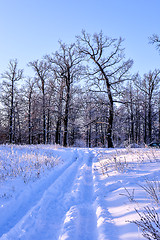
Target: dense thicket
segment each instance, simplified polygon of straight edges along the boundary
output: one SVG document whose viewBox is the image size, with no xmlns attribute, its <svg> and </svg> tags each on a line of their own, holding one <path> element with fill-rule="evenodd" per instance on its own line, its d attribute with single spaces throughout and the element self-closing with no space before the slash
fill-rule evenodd
<svg viewBox="0 0 160 240">
<path fill-rule="evenodd" d="M 90 35 L 83 30 L 82 33 L 73 44 L 67 45 L 59 41 L 59 50 L 42 58 L 28 63 L 34 72 L 33 76 L 28 77 L 24 75 L 24 70 L 18 68 L 18 62 L 16 59 L 10 60 L 5 72 L 1 73 L 0 110 L 0 143 L 33 144 L 50 143 L 66 146 L 106 147 L 123 146 L 133 143 L 142 144 L 147 144 L 153 141 L 160 141 L 160 70 L 149 71 L 143 76 L 133 75 L 129 72 L 134 61 L 125 59 L 123 43 L 123 39 L 112 39 L 104 36 L 102 32 L 98 34 Z M 159 39 L 154 36 L 151 39 L 153 43 L 159 43 Z"/>
</svg>

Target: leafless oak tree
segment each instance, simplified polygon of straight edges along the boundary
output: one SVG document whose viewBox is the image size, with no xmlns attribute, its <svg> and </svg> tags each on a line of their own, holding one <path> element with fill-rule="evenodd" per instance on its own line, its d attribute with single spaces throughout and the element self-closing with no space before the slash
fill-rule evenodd
<svg viewBox="0 0 160 240">
<path fill-rule="evenodd" d="M 59 109 L 61 112 L 62 104 L 62 98 L 66 99 L 65 100 L 65 107 L 63 120 L 64 126 L 63 142 L 63 146 L 67 147 L 68 135 L 68 128 L 69 112 L 71 93 L 71 87 L 74 81 L 76 81 L 79 77 L 81 72 L 80 59 L 78 55 L 76 53 L 75 44 L 73 44 L 67 45 L 59 41 L 60 47 L 59 51 L 55 51 L 57 52 L 51 56 L 48 56 L 48 58 L 52 64 L 56 75 L 60 80 L 60 104 Z M 58 126 L 56 127 L 60 127 L 61 123 L 61 116 L 59 115 Z M 65 97 L 63 91 L 65 88 Z M 57 134 L 59 134 L 58 131 Z"/>
<path fill-rule="evenodd" d="M 133 63 L 133 60 L 124 61 L 124 50 L 121 45 L 123 41 L 121 38 L 117 39 L 112 39 L 107 37 L 103 35 L 102 31 L 98 34 L 91 35 L 87 33 L 83 30 L 81 36 L 77 36 L 77 45 L 78 51 L 82 58 L 86 58 L 88 62 L 92 62 L 93 64 L 90 71 L 90 76 L 95 80 L 96 78 L 96 85 L 101 91 L 100 86 L 105 85 L 104 92 L 105 90 L 108 97 L 109 103 L 109 113 L 108 122 L 107 135 L 108 147 L 113 147 L 112 133 L 112 129 L 114 112 L 114 106 L 113 91 L 117 90 L 120 83 L 122 83 L 129 78 L 127 74 Z"/>
</svg>

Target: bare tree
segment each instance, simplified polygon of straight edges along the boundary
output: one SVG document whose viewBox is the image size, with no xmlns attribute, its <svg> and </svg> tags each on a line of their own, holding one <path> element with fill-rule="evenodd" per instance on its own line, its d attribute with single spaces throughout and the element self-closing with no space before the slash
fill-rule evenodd
<svg viewBox="0 0 160 240">
<path fill-rule="evenodd" d="M 106 93 L 108 97 L 109 101 L 109 113 L 108 122 L 107 135 L 108 147 L 113 147 L 112 133 L 112 129 L 114 112 L 114 106 L 113 91 L 118 89 L 119 84 L 125 82 L 123 81 L 128 80 L 128 71 L 131 67 L 133 63 L 133 60 L 123 61 L 124 57 L 124 50 L 121 46 L 123 41 L 121 38 L 117 39 L 111 39 L 107 37 L 103 36 L 102 30 L 99 34 L 90 35 L 84 31 L 82 31 L 82 35 L 77 37 L 77 44 L 79 53 L 83 59 L 83 57 L 87 59 L 87 61 L 91 61 L 94 63 L 94 67 L 90 71 L 90 77 L 91 75 L 95 81 L 96 78 L 96 85 L 102 92 L 102 89 L 100 89 L 100 85 L 104 87 L 103 89 Z"/>
<path fill-rule="evenodd" d="M 55 116 L 55 107 L 57 99 L 56 93 L 55 89 L 56 90 L 55 80 L 51 75 L 49 81 L 46 91 L 47 91 L 46 98 L 46 103 L 47 119 L 46 125 L 47 133 L 47 143 L 51 143 L 52 130 L 53 122 L 53 116 Z"/>
<path fill-rule="evenodd" d="M 29 78 L 30 79 L 27 79 L 25 87 L 24 85 L 25 91 L 25 96 L 27 108 L 28 120 L 28 142 L 29 144 L 33 143 L 32 141 L 31 134 L 32 130 L 31 132 L 32 128 L 32 100 L 34 92 L 35 81 L 33 79 Z"/>
<path fill-rule="evenodd" d="M 53 66 L 54 70 L 55 71 L 56 71 L 59 76 L 57 77 L 61 80 L 60 87 L 60 93 L 59 100 L 61 101 L 63 97 L 65 100 L 65 105 L 63 121 L 64 125 L 63 144 L 66 148 L 68 139 L 68 126 L 69 112 L 71 93 L 71 87 L 74 81 L 75 81 L 79 78 L 81 70 L 80 62 L 80 58 L 78 57 L 76 53 L 75 44 L 71 44 L 67 46 L 67 45 L 59 41 L 60 47 L 59 51 L 58 51 L 50 57 L 48 57 Z M 56 127 L 60 127 L 61 123 L 61 119 L 59 117 L 58 122 L 59 125 Z M 60 102 L 59 109 L 61 113 L 62 102 Z M 65 96 L 63 96 L 63 90 L 65 86 Z"/>
<path fill-rule="evenodd" d="M 144 95 L 144 99 L 146 99 L 147 109 L 145 109 L 145 117 L 147 118 L 147 122 L 146 123 L 148 127 L 148 141 L 151 142 L 152 140 L 152 134 L 153 116 L 153 108 L 154 110 L 153 104 L 153 100 L 156 93 L 157 95 L 157 91 L 159 87 L 160 81 L 160 70 L 154 70 L 152 73 L 151 71 L 147 74 L 145 74 L 143 79 L 139 79 L 136 81 L 135 82 L 136 85 L 141 91 Z"/>
<path fill-rule="evenodd" d="M 13 143 L 13 126 L 14 108 L 15 93 L 16 89 L 16 82 L 20 81 L 23 77 L 23 71 L 22 69 L 18 69 L 18 63 L 17 59 L 15 59 L 9 61 L 8 70 L 6 71 L 2 74 L 2 79 L 4 79 L 3 83 L 3 87 L 6 93 L 6 96 L 8 96 L 10 108 L 9 119 L 9 142 L 12 143 Z"/>
<path fill-rule="evenodd" d="M 150 39 L 150 43 L 155 45 L 157 50 L 160 52 L 160 38 L 157 34 L 153 34 L 149 39 Z"/>
<path fill-rule="evenodd" d="M 159 52 L 160 54 L 160 38 L 157 34 L 153 34 L 149 39 L 150 39 L 150 43 L 155 45 L 156 47 L 156 48 Z M 160 142 L 160 97 L 159 98 L 158 108 L 159 110 L 159 131 L 158 138 Z M 160 96 L 160 94 L 158 95 Z"/>
<path fill-rule="evenodd" d="M 60 84 L 59 88 L 58 97 L 58 114 L 57 114 L 58 116 L 56 126 L 56 133 L 55 140 L 56 144 L 61 144 L 61 134 L 62 118 L 62 109 L 63 101 L 64 89 L 65 85 L 63 81 L 60 81 L 59 84 Z"/>
<path fill-rule="evenodd" d="M 54 89 L 55 107 L 54 111 L 56 120 L 55 141 L 55 143 L 61 145 L 62 135 L 62 115 L 64 97 L 65 85 L 65 81 L 62 77 L 60 68 L 59 67 L 55 62 L 54 56 L 46 56 L 47 60 L 52 64 L 50 75 L 51 73 L 51 79 L 53 79 L 49 82 L 52 83 Z"/>
<path fill-rule="evenodd" d="M 42 94 L 42 98 L 43 120 L 43 143 L 46 144 L 46 101 L 45 103 L 46 99 L 46 86 L 48 78 L 49 67 L 48 63 L 44 60 L 38 61 L 40 60 L 35 60 L 37 61 L 30 62 L 28 65 L 32 67 L 36 74 L 36 78 L 37 84 L 39 88 L 40 89 Z"/>
</svg>

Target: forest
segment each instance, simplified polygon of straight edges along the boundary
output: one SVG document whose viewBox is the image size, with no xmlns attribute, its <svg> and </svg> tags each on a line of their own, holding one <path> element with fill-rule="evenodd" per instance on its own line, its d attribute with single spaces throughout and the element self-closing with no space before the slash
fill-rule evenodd
<svg viewBox="0 0 160 240">
<path fill-rule="evenodd" d="M 131 70 L 134 60 L 125 58 L 124 40 L 121 38 L 113 39 L 104 35 L 102 31 L 100 33 L 90 34 L 83 29 L 80 36 L 76 36 L 75 43 L 67 44 L 59 40 L 59 49 L 52 53 L 46 55 L 39 59 L 29 62 L 28 65 L 33 71 L 33 76 L 25 76 L 25 70 L 19 68 L 19 64 L 17 59 L 11 59 L 8 64 L 5 71 L 0 75 L 1 82 L 0 91 L 0 144 L 57 144 L 65 147 L 69 146 L 90 147 L 124 147 L 133 144 L 143 145 L 156 141 L 160 142 L 160 69 L 150 70 L 141 77 L 138 73 L 132 74 Z M 157 35 L 153 35 L 150 39 L 150 43 L 154 44 L 158 52 L 160 48 L 160 40 Z"/>
</svg>

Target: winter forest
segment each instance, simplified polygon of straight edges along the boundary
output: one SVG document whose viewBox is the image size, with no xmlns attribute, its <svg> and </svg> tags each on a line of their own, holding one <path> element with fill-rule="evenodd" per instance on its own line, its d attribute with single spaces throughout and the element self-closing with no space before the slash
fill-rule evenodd
<svg viewBox="0 0 160 240">
<path fill-rule="evenodd" d="M 143 146 L 153 141 L 160 141 L 160 69 L 149 70 L 143 77 L 137 73 L 133 74 L 131 70 L 133 63 L 132 59 L 125 59 L 125 41 L 121 38 L 113 39 L 107 36 L 102 32 L 94 34 L 90 34 L 83 30 L 79 36 L 76 36 L 74 43 L 67 44 L 59 40 L 59 49 L 55 52 L 46 55 L 39 59 L 29 62 L 28 65 L 33 71 L 33 76 L 29 77 L 25 76 L 25 70 L 19 68 L 19 63 L 20 59 L 11 59 L 6 67 L 6 71 L 1 74 L 0 99 L 0 144 L 10 143 L 21 144 L 58 144 L 63 146 L 110 147 L 123 147 L 133 143 Z M 159 50 L 160 44 L 160 40 L 158 36 L 154 35 L 148 40 L 152 44 Z"/>
</svg>

